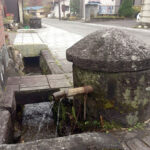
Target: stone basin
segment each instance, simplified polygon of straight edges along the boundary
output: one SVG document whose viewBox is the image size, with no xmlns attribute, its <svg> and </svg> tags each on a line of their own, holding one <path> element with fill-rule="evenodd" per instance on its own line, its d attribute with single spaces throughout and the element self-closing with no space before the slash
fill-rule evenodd
<svg viewBox="0 0 150 150">
<path fill-rule="evenodd" d="M 92 120 L 99 120 L 100 116 L 107 121 L 114 122 L 124 127 L 129 126 L 133 126 L 150 118 L 150 48 L 146 44 L 131 36 L 127 33 L 120 30 L 114 29 L 113 28 L 100 31 L 98 31 L 89 35 L 77 43 L 67 50 L 67 60 L 73 62 L 73 74 L 74 86 L 78 87 L 86 85 L 90 85 L 94 87 L 94 92 L 88 96 L 87 101 L 87 119 Z M 84 100 L 84 96 L 79 96 L 75 98 L 80 100 L 75 102 L 75 106 L 78 112 L 79 101 Z"/>
</svg>

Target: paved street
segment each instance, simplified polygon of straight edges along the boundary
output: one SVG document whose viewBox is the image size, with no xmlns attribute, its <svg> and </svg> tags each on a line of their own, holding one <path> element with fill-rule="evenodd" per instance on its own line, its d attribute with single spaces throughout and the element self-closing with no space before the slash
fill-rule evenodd
<svg viewBox="0 0 150 150">
<path fill-rule="evenodd" d="M 56 19 L 43 19 L 43 23 L 47 25 L 48 25 L 64 30 L 69 32 L 72 33 L 83 36 L 83 37 L 97 30 L 103 30 L 105 28 L 109 28 L 111 27 L 127 31 L 130 34 L 137 37 L 138 38 L 143 41 L 147 43 L 148 44 L 150 44 L 150 30 L 138 29 L 132 28 L 134 24 L 135 23 L 131 23 L 131 20 L 126 20 L 126 24 L 124 21 L 116 21 L 118 22 L 112 21 L 107 21 L 100 23 L 85 23 L 69 21 L 64 21 L 62 20 L 60 21 Z M 132 27 L 129 27 L 129 23 L 130 25 Z"/>
</svg>

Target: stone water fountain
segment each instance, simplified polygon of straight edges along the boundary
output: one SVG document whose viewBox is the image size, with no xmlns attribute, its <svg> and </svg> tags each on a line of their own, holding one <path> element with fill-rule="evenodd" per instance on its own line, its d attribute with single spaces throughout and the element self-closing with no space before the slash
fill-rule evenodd
<svg viewBox="0 0 150 150">
<path fill-rule="evenodd" d="M 105 120 L 117 123 L 117 124 L 125 126 L 133 126 L 139 122 L 142 122 L 150 118 L 150 48 L 142 42 L 138 40 L 126 33 L 122 31 L 113 28 L 105 30 L 101 31 L 98 31 L 89 35 L 77 43 L 67 50 L 67 60 L 73 62 L 73 73 L 74 87 L 78 87 L 87 85 L 91 85 L 94 89 L 94 92 L 89 95 L 87 99 L 87 119 L 92 120 L 94 119 L 99 120 L 100 116 Z M 76 105 L 76 111 L 78 111 L 79 101 L 75 101 Z M 84 100 L 84 96 L 80 96 L 75 98 Z"/>
</svg>

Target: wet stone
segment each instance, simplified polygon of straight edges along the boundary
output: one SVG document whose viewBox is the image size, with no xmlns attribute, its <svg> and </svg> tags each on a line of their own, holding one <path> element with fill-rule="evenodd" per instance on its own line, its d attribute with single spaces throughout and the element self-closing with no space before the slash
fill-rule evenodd
<svg viewBox="0 0 150 150">
<path fill-rule="evenodd" d="M 51 138 L 55 136 L 54 124 L 53 117 L 52 109 L 53 105 L 53 102 L 42 102 L 44 103 L 26 104 L 24 107 L 23 112 L 23 116 L 22 121 L 23 131 L 25 131 L 25 132 L 22 137 L 23 141 L 34 141 L 32 140 Z"/>
</svg>

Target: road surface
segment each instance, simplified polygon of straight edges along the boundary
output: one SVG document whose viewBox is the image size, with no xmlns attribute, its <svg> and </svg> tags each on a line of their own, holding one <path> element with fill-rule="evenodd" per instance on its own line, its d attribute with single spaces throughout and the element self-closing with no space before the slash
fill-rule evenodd
<svg viewBox="0 0 150 150">
<path fill-rule="evenodd" d="M 99 23 L 85 23 L 69 21 L 62 21 L 64 20 L 59 21 L 58 19 L 43 19 L 42 21 L 44 24 L 52 26 L 69 32 L 72 33 L 79 35 L 83 37 L 95 31 L 99 30 L 103 30 L 103 29 L 112 27 L 123 30 L 127 31 L 130 34 L 137 37 L 139 39 L 147 43 L 148 44 L 150 44 L 150 30 L 138 29 L 128 27 L 129 25 L 127 24 L 131 24 L 131 21 L 129 20 L 126 21 L 126 25 L 124 22 L 120 21 L 120 24 L 118 20 L 116 23 L 108 21 L 107 23 L 107 21 L 97 24 Z M 131 26 L 133 26 L 132 24 Z"/>
</svg>

